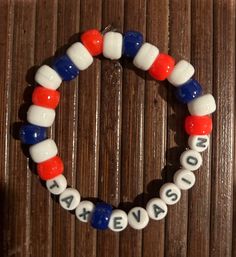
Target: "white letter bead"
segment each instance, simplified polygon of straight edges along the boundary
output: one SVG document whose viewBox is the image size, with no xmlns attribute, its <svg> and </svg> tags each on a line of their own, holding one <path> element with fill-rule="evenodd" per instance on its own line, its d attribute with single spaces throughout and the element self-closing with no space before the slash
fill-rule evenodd
<svg viewBox="0 0 236 257">
<path fill-rule="evenodd" d="M 148 214 L 151 219 L 155 220 L 159 220 L 163 219 L 166 215 L 168 211 L 167 205 L 166 204 L 162 199 L 158 198 L 153 198 L 151 199 L 150 199 L 146 206 L 146 209 Z"/>
<path fill-rule="evenodd" d="M 149 217 L 147 212 L 144 208 L 140 207 L 135 207 L 131 209 L 128 214 L 128 222 L 131 227 L 137 230 L 140 230 L 146 227 L 149 221 Z"/>
<path fill-rule="evenodd" d="M 171 205 L 175 204 L 176 203 L 180 200 L 181 196 L 181 192 L 179 188 L 173 183 L 165 183 L 160 189 L 160 197 L 166 204 Z"/>
<path fill-rule="evenodd" d="M 188 103 L 188 109 L 191 115 L 202 116 L 208 115 L 212 113 L 216 110 L 216 105 L 214 97 L 210 94 L 206 94 L 206 95 L 201 96 L 192 101 Z"/>
<path fill-rule="evenodd" d="M 171 84 L 178 87 L 179 86 L 187 82 L 194 74 L 195 70 L 193 66 L 188 62 L 184 60 L 180 60 L 175 66 L 173 70 L 167 79 Z"/>
<path fill-rule="evenodd" d="M 59 200 L 60 204 L 64 209 L 69 210 L 74 210 L 79 205 L 80 201 L 80 193 L 75 189 L 71 188 L 67 188 L 62 194 L 60 194 Z"/>
<path fill-rule="evenodd" d="M 114 60 L 120 59 L 122 55 L 123 37 L 121 33 L 115 32 L 110 31 L 105 34 L 103 40 L 103 56 L 109 59 Z"/>
<path fill-rule="evenodd" d="M 135 57 L 133 61 L 133 64 L 138 68 L 145 71 L 149 69 L 152 65 L 159 54 L 159 49 L 155 46 L 149 43 L 144 43 L 139 50 Z"/>
<path fill-rule="evenodd" d="M 31 105 L 28 110 L 27 113 L 27 120 L 29 123 L 43 127 L 49 127 L 53 124 L 55 117 L 55 110 L 53 109 L 43 107 L 35 105 Z"/>
<path fill-rule="evenodd" d="M 52 158 L 57 155 L 58 151 L 57 147 L 53 139 L 47 139 L 43 141 L 42 141 L 39 143 L 33 145 L 29 147 L 29 152 L 33 161 L 36 163 L 40 163 Z"/>
<path fill-rule="evenodd" d="M 108 227 L 113 231 L 118 232 L 122 231 L 123 230 L 127 227 L 128 223 L 128 217 L 126 213 L 122 210 L 118 209 L 114 210 L 113 210 L 111 215 L 110 218 Z"/>
<path fill-rule="evenodd" d="M 187 190 L 191 188 L 192 188 L 195 183 L 195 177 L 194 173 L 188 170 L 183 169 L 179 169 L 174 175 L 174 177 L 173 179 L 175 184 L 182 190 Z"/>
<path fill-rule="evenodd" d="M 59 175 L 51 179 L 46 181 L 46 186 L 47 188 L 50 192 L 51 193 L 55 195 L 58 195 L 62 193 L 66 189 L 67 185 L 67 181 L 63 174 Z"/>
<path fill-rule="evenodd" d="M 180 157 L 180 162 L 183 167 L 184 168 L 188 170 L 193 171 L 197 170 L 202 164 L 202 158 L 200 153 L 196 151 L 192 150 L 187 150 L 183 152 Z"/>
<path fill-rule="evenodd" d="M 71 60 L 79 70 L 84 70 L 88 68 L 93 62 L 93 58 L 92 56 L 87 49 L 82 43 L 78 42 L 77 42 L 73 44 L 67 49 L 66 53 Z"/>
<path fill-rule="evenodd" d="M 55 90 L 59 87 L 62 82 L 62 81 L 61 77 L 57 74 L 57 72 L 47 65 L 42 65 L 37 71 L 35 75 L 35 81 L 42 86 L 49 89 Z"/>
<path fill-rule="evenodd" d="M 194 136 L 190 136 L 188 139 L 188 144 L 191 149 L 196 151 L 198 152 L 202 152 L 206 150 L 208 148 L 209 144 L 209 136 L 205 135 L 196 135 Z"/>
<path fill-rule="evenodd" d="M 82 222 L 88 222 L 90 220 L 91 214 L 93 211 L 95 207 L 95 206 L 91 201 L 83 200 L 85 201 L 81 201 L 75 211 L 76 217 Z"/>
</svg>

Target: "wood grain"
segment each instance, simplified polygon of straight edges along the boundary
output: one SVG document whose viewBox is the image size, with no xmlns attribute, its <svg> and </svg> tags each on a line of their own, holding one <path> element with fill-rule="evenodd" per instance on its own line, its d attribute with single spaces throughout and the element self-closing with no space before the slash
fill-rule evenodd
<svg viewBox="0 0 236 257">
<path fill-rule="evenodd" d="M 236 257 L 236 224 L 235 125 L 235 29 L 236 1 L 232 0 L 98 0 L 4 0 L 0 2 L 0 83 L 1 92 L 0 99 L 0 153 L 2 157 L 0 164 L 0 257 L 52 257 L 129 257 Z M 97 232 L 88 225 L 77 221 L 75 215 L 62 209 L 59 205 L 57 197 L 50 197 L 44 183 L 38 179 L 34 165 L 29 158 L 28 148 L 20 144 L 17 133 L 21 124 L 25 122 L 27 109 L 31 102 L 31 94 L 35 84 L 34 79 L 35 72 L 42 63 L 51 64 L 54 57 L 64 53 L 68 46 L 79 40 L 80 34 L 90 28 L 104 29 L 110 23 L 120 32 L 134 30 L 142 32 L 146 41 L 157 45 L 161 52 L 167 52 L 174 56 L 177 61 L 183 59 L 190 60 L 196 69 L 195 78 L 200 81 L 205 92 L 212 92 L 217 101 L 217 112 L 213 115 L 214 129 L 209 149 L 203 155 L 203 165 L 196 173 L 196 186 L 188 192 L 183 192 L 181 200 L 177 205 L 170 207 L 166 219 L 159 222 L 150 221 L 149 226 L 142 231 L 136 231 L 130 228 L 118 234 L 109 231 Z M 110 61 L 103 58 L 95 58 L 93 64 L 88 70 L 81 72 L 76 80 L 64 83 L 60 89 L 61 100 L 54 126 L 48 132 L 58 145 L 60 155 L 64 161 L 66 175 L 69 185 L 78 188 L 83 198 L 95 201 L 104 201 L 128 211 L 135 205 L 144 207 L 149 199 L 157 195 L 160 187 L 166 181 L 171 181 L 175 170 L 179 168 L 179 154 L 187 147 L 187 137 L 183 131 L 183 122 L 188 110 L 175 100 L 172 86 L 165 82 L 156 82 L 147 74 L 134 68 L 131 60 Z"/>
</svg>

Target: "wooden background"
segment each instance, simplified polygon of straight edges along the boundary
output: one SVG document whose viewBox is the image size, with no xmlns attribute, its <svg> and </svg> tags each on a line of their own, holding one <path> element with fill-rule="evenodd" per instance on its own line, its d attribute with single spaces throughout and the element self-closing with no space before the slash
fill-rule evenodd
<svg viewBox="0 0 236 257">
<path fill-rule="evenodd" d="M 72 0 L 0 0 L 0 104 L 1 108 L 0 119 L 0 207 L 0 256 L 65 257 L 179 257 L 222 257 L 236 256 L 236 203 L 236 182 L 234 146 L 235 128 L 235 0 Z M 90 28 L 102 29 L 112 22 L 119 32 L 134 29 L 143 33 L 147 41 L 157 45 L 161 51 L 170 53 L 178 60 L 183 58 L 191 61 L 196 69 L 196 77 L 202 84 L 205 92 L 213 92 L 217 103 L 217 112 L 213 115 L 214 125 L 211 148 L 203 154 L 204 164 L 196 174 L 197 178 L 196 185 L 189 193 L 183 193 L 181 200 L 177 205 L 170 207 L 167 218 L 160 222 L 152 222 L 142 231 L 136 231 L 129 228 L 123 232 L 116 234 L 110 231 L 97 232 L 88 225 L 79 223 L 72 214 L 62 209 L 56 199 L 52 198 L 37 177 L 34 166 L 27 158 L 27 149 L 16 139 L 19 126 L 25 119 L 27 109 L 30 104 L 34 73 L 38 66 L 45 62 L 50 63 L 54 54 L 60 54 L 72 43 L 79 40 L 79 33 Z M 84 198 L 100 199 L 129 210 L 133 204 L 144 206 L 148 199 L 157 194 L 160 187 L 165 181 L 170 181 L 174 172 L 179 166 L 179 155 L 186 146 L 186 136 L 183 130 L 183 121 L 188 109 L 177 102 L 170 84 L 154 82 L 146 73 L 135 70 L 130 61 L 113 62 L 100 58 L 87 70 L 82 72 L 75 81 L 63 84 L 60 90 L 62 96 L 55 123 L 50 133 L 59 146 L 59 152 L 65 163 L 65 173 L 70 185 L 76 186 Z"/>
</svg>

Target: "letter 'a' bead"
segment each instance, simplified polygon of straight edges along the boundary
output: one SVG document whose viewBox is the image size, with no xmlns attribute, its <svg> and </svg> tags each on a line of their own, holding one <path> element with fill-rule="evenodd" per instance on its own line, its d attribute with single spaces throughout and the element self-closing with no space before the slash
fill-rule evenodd
<svg viewBox="0 0 236 257">
<path fill-rule="evenodd" d="M 103 36 L 100 31 L 99 31 L 95 29 L 91 29 L 86 31 L 81 35 L 81 41 L 83 44 L 85 46 L 92 56 L 96 56 L 102 53 L 103 47 Z"/>
<path fill-rule="evenodd" d="M 138 68 L 142 70 L 147 71 L 152 65 L 159 54 L 159 49 L 155 46 L 149 43 L 144 43 L 140 48 L 135 57 L 133 61 L 133 64 Z"/>
<path fill-rule="evenodd" d="M 162 199 L 158 198 L 153 198 L 149 200 L 146 206 L 146 209 L 148 214 L 151 219 L 156 220 L 160 220 L 164 218 L 167 215 L 168 209 L 166 204 Z"/>
<path fill-rule="evenodd" d="M 198 152 L 202 152 L 206 150 L 208 148 L 209 144 L 209 136 L 205 135 L 192 135 L 194 136 L 190 136 L 188 140 L 188 144 L 191 149 L 194 150 Z"/>
<path fill-rule="evenodd" d="M 111 32 L 107 32 L 104 36 L 103 43 L 103 53 L 104 57 L 105 57 L 112 60 L 116 60 L 120 59 L 122 55 L 123 37 L 121 33 L 115 32 L 109 31 Z"/>
<path fill-rule="evenodd" d="M 196 151 L 192 150 L 187 150 L 183 152 L 180 157 L 180 162 L 183 168 L 188 169 L 186 170 L 194 171 L 198 169 L 199 169 L 202 164 L 202 157 L 200 153 Z"/>
<path fill-rule="evenodd" d="M 91 216 L 90 222 L 92 227 L 100 230 L 104 230 L 108 228 L 108 226 L 111 214 L 112 214 L 112 206 L 108 204 L 104 203 L 98 203 L 95 208 Z"/>
<path fill-rule="evenodd" d="M 188 104 L 188 109 L 191 115 L 202 116 L 208 115 L 212 113 L 216 110 L 216 105 L 214 97 L 210 94 L 206 94 L 197 98 L 189 103 Z"/>
<path fill-rule="evenodd" d="M 140 207 L 135 207 L 131 209 L 128 214 L 128 222 L 131 227 L 137 230 L 140 230 L 146 227 L 149 222 L 149 217 L 147 212 L 144 208 Z"/>
<path fill-rule="evenodd" d="M 187 190 L 193 187 L 195 183 L 195 176 L 193 172 L 188 170 L 182 169 L 181 169 L 177 171 L 176 172 L 173 179 L 175 184 L 182 190 Z"/>
<path fill-rule="evenodd" d="M 173 85 L 178 87 L 179 86 L 187 82 L 194 74 L 195 70 L 193 66 L 188 62 L 184 60 L 180 60 L 174 67 L 174 68 L 171 73 L 168 77 L 167 80 Z"/>
<path fill-rule="evenodd" d="M 68 188 L 61 194 L 60 195 L 59 200 L 60 204 L 64 209 L 68 210 L 72 210 L 76 209 L 80 202 L 81 197 L 79 192 L 76 189 L 72 188 Z"/>
<path fill-rule="evenodd" d="M 59 87 L 62 82 L 62 80 L 60 76 L 58 75 L 56 71 L 47 65 L 42 65 L 37 71 L 35 75 L 35 81 L 39 84 L 46 88 L 50 88 L 49 89 L 55 90 Z"/>
<path fill-rule="evenodd" d="M 64 192 L 67 186 L 67 181 L 63 174 L 59 175 L 53 178 L 46 181 L 46 186 L 50 193 L 55 194 L 53 195 L 58 195 Z"/>
<path fill-rule="evenodd" d="M 119 232 L 123 230 L 127 227 L 128 223 L 128 217 L 126 213 L 122 210 L 118 209 L 114 210 L 113 210 L 111 215 L 110 218 L 109 224 L 108 226 L 112 231 Z"/>
<path fill-rule="evenodd" d="M 212 129 L 212 118 L 209 116 L 187 116 L 185 119 L 185 130 L 187 134 L 192 135 L 208 135 L 211 133 Z"/>
<path fill-rule="evenodd" d="M 95 206 L 91 201 L 85 200 L 83 201 L 81 201 L 75 211 L 75 214 L 78 220 L 80 220 L 82 222 L 89 222 L 91 217 L 91 215 L 95 207 Z"/>
<path fill-rule="evenodd" d="M 30 146 L 29 151 L 30 155 L 32 159 L 35 163 L 40 163 L 50 159 L 55 156 L 57 155 L 58 151 L 57 147 L 53 139 L 47 139 L 43 141 L 34 145 Z"/>
<path fill-rule="evenodd" d="M 160 197 L 167 205 L 171 205 L 175 204 L 180 200 L 181 196 L 181 192 L 179 188 L 173 183 L 165 183 L 160 189 Z"/>
<path fill-rule="evenodd" d="M 134 31 L 128 31 L 124 33 L 123 44 L 123 55 L 126 57 L 130 58 L 134 58 L 141 46 L 142 46 L 143 42 L 143 36 L 140 32 Z"/>
<path fill-rule="evenodd" d="M 22 125 L 19 131 L 19 135 L 20 139 L 23 144 L 28 144 L 32 145 L 40 142 L 46 139 L 47 135 L 46 132 L 46 128 L 30 124 L 24 124 L 26 125 Z"/>
</svg>

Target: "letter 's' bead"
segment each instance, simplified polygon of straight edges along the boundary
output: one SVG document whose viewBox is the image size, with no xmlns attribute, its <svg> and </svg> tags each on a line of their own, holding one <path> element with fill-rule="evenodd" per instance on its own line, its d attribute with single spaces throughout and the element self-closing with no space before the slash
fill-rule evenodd
<svg viewBox="0 0 236 257">
<path fill-rule="evenodd" d="M 115 32 L 109 31 L 111 32 L 107 32 L 104 36 L 103 43 L 103 53 L 104 57 L 105 57 L 112 60 L 116 60 L 120 59 L 122 55 L 123 37 L 121 33 Z"/>
<path fill-rule="evenodd" d="M 86 31 L 81 35 L 81 41 L 83 44 L 85 46 L 92 56 L 96 56 L 102 53 L 103 47 L 103 36 L 100 31 L 99 31 L 95 29 L 91 29 Z"/>
<path fill-rule="evenodd" d="M 188 62 L 184 60 L 180 60 L 175 66 L 171 73 L 168 77 L 167 80 L 173 85 L 177 87 L 187 82 L 194 74 L 195 70 L 193 66 Z"/>
<path fill-rule="evenodd" d="M 185 119 L 185 130 L 187 134 L 192 135 L 208 135 L 211 133 L 212 129 L 212 118 L 209 116 L 187 116 Z"/>
<path fill-rule="evenodd" d="M 111 230 L 117 232 L 119 232 L 123 230 L 127 227 L 128 223 L 128 219 L 127 215 L 123 210 L 117 209 L 115 210 L 113 210 L 110 218 L 109 225 L 108 225 Z"/>
<path fill-rule="evenodd" d="M 60 98 L 60 92 L 56 90 L 53 90 L 49 89 L 39 86 L 37 86 L 34 90 L 32 96 L 32 101 L 34 105 L 36 105 L 48 108 L 55 109 L 57 106 L 59 102 Z"/>
<path fill-rule="evenodd" d="M 175 64 L 175 60 L 170 56 L 166 54 L 160 53 L 162 54 L 159 54 L 152 65 L 148 71 L 151 76 L 157 80 L 161 81 L 166 79 L 171 73 L 173 69 Z"/>
<path fill-rule="evenodd" d="M 176 96 L 179 101 L 183 103 L 188 103 L 200 96 L 202 95 L 202 88 L 200 84 L 199 84 L 197 80 L 194 80 L 190 79 L 189 81 L 182 85 L 177 87 L 176 92 Z"/>
<path fill-rule="evenodd" d="M 199 169 L 202 164 L 202 157 L 200 153 L 196 151 L 192 150 L 187 150 L 183 152 L 180 157 L 180 163 L 184 169 L 185 168 L 187 170 L 194 171 L 198 169 Z"/>
<path fill-rule="evenodd" d="M 58 156 L 56 156 L 43 162 L 37 164 L 37 170 L 39 177 L 43 180 L 48 180 L 53 178 L 63 173 L 64 169 L 64 165 L 60 157 Z"/>
<path fill-rule="evenodd" d="M 46 88 L 52 89 L 55 90 L 59 87 L 62 82 L 62 80 L 60 76 L 58 75 L 56 71 L 47 65 L 42 65 L 37 71 L 35 75 L 35 81 L 39 84 Z"/>
<path fill-rule="evenodd" d="M 27 144 L 32 145 L 40 142 L 46 139 L 47 134 L 46 133 L 46 128 L 30 124 L 24 124 L 26 125 L 22 125 L 19 131 L 19 137 L 21 141 L 23 144 Z"/>
<path fill-rule="evenodd" d="M 202 116 L 211 114 L 212 113 L 216 110 L 216 105 L 214 97 L 210 94 L 205 94 L 188 103 L 188 109 L 191 115 Z"/>
<path fill-rule="evenodd" d="M 104 203 L 97 203 L 93 212 L 91 216 L 91 220 L 90 220 L 92 227 L 101 230 L 103 230 L 108 228 L 108 226 L 111 214 L 112 214 L 112 206 L 108 204 Z"/>
<path fill-rule="evenodd" d="M 57 72 L 64 81 L 67 81 L 75 79 L 78 74 L 79 74 L 79 70 L 77 68 L 70 59 L 67 55 L 63 55 L 63 56 L 58 57 L 54 62 L 52 66 Z"/>
<path fill-rule="evenodd" d="M 138 68 L 145 71 L 149 69 L 152 65 L 159 54 L 159 49 L 155 46 L 149 43 L 144 43 L 140 48 L 135 57 L 133 61 L 133 64 Z"/>
<path fill-rule="evenodd" d="M 141 46 L 142 46 L 143 42 L 143 36 L 140 32 L 134 31 L 129 31 L 125 32 L 123 36 L 124 36 L 123 41 L 123 53 L 125 57 L 134 58 Z"/>
<path fill-rule="evenodd" d="M 149 217 L 147 212 L 144 208 L 140 207 L 135 207 L 131 209 L 128 214 L 128 222 L 131 227 L 137 230 L 140 230 L 146 227 L 149 222 Z"/>
<path fill-rule="evenodd" d="M 64 192 L 67 187 L 67 181 L 64 175 L 61 174 L 53 178 L 46 181 L 46 186 L 50 193 L 55 194 L 53 195 L 58 195 Z"/>
<path fill-rule="evenodd" d="M 173 183 L 165 183 L 160 189 L 160 198 L 168 205 L 172 205 L 176 203 L 180 200 L 181 196 L 181 192 L 179 188 Z"/>
</svg>

